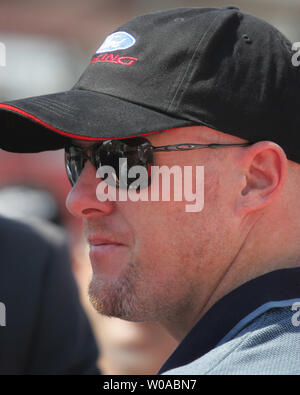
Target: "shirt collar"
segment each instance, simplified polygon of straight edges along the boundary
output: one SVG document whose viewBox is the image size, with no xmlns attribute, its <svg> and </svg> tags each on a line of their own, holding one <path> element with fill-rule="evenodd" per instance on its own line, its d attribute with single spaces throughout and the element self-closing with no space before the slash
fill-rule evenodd
<svg viewBox="0 0 300 395">
<path fill-rule="evenodd" d="M 159 370 L 158 375 L 172 369 L 185 365 L 199 358 L 217 346 L 220 341 L 244 318 L 255 311 L 259 312 L 259 308 L 264 305 L 274 307 L 271 302 L 278 302 L 280 306 L 285 301 L 287 301 L 300 298 L 300 268 L 283 269 L 268 273 L 245 283 L 228 294 L 218 301 L 203 317 L 181 342 L 174 352 Z"/>
</svg>

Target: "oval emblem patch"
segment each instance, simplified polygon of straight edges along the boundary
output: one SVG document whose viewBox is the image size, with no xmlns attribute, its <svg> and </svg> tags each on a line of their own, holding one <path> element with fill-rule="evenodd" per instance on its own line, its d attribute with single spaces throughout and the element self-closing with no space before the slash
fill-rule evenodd
<svg viewBox="0 0 300 395">
<path fill-rule="evenodd" d="M 133 36 L 126 32 L 120 31 L 122 32 L 116 32 L 108 36 L 103 43 L 98 49 L 96 52 L 97 54 L 107 52 L 126 49 L 134 45 L 136 41 L 136 40 Z"/>
</svg>

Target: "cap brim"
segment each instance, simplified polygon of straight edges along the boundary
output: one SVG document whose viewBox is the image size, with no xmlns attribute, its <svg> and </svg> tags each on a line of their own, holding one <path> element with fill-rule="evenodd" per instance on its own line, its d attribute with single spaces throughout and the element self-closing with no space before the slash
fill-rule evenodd
<svg viewBox="0 0 300 395">
<path fill-rule="evenodd" d="M 17 100 L 0 104 L 0 118 L 1 130 L 0 147 L 10 152 L 38 152 L 48 150 L 54 150 L 62 148 L 70 142 L 70 138 L 88 140 L 118 139 L 144 135 L 180 127 L 195 125 L 192 121 L 175 118 L 164 113 L 109 95 L 91 91 L 74 89 L 69 91 Z"/>
</svg>

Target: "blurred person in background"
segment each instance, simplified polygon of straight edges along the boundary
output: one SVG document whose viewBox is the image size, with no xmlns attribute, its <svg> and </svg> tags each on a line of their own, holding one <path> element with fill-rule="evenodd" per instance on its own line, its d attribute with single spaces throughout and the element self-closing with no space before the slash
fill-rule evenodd
<svg viewBox="0 0 300 395">
<path fill-rule="evenodd" d="M 98 348 L 89 322 L 81 305 L 76 282 L 72 273 L 70 254 L 65 235 L 59 227 L 61 219 L 54 200 L 47 191 L 27 185 L 12 185 L 0 188 L 0 247 L 1 251 L 0 268 L 0 302 L 4 304 L 6 313 L 5 325 L 0 327 L 0 374 L 17 375 L 84 375 L 99 374 L 98 361 Z"/>
</svg>

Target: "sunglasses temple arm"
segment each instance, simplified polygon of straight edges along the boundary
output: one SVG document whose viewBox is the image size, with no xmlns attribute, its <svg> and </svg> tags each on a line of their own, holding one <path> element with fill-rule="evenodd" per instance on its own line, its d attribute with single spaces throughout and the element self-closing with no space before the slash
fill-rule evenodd
<svg viewBox="0 0 300 395">
<path fill-rule="evenodd" d="M 201 144 L 182 144 L 174 145 L 162 146 L 152 147 L 153 151 L 185 151 L 197 149 L 209 148 L 213 149 L 231 147 L 240 146 L 238 147 L 243 147 L 251 145 L 253 143 L 235 143 L 233 144 L 207 144 L 209 145 Z"/>
</svg>

